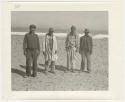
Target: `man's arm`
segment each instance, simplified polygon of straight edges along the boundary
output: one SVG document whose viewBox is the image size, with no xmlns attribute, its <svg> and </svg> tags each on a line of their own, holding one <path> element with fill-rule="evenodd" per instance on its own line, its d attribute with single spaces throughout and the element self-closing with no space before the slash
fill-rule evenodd
<svg viewBox="0 0 125 102">
<path fill-rule="evenodd" d="M 38 55 L 40 54 L 40 44 L 38 34 L 37 36 L 37 43 Z"/>
<path fill-rule="evenodd" d="M 79 36 L 77 34 L 76 39 L 76 52 L 80 51 L 79 50 Z"/>
<path fill-rule="evenodd" d="M 44 38 L 43 37 L 42 46 L 42 50 L 44 56 L 45 54 L 45 49 L 46 45 L 45 47 L 46 43 L 46 34 Z"/>
<path fill-rule="evenodd" d="M 55 53 L 57 53 L 57 40 L 55 36 Z"/>
<path fill-rule="evenodd" d="M 27 42 L 27 36 L 25 34 L 23 42 L 23 47 L 24 55 L 26 55 Z"/>
<path fill-rule="evenodd" d="M 40 46 L 39 37 L 37 35 L 37 43 L 38 49 L 40 52 Z"/>
<path fill-rule="evenodd" d="M 65 48 L 67 52 L 68 44 L 68 34 L 67 34 L 65 42 Z"/>
<path fill-rule="evenodd" d="M 92 54 L 93 48 L 93 41 L 91 36 L 90 38 L 90 54 Z"/>
<path fill-rule="evenodd" d="M 82 42 L 82 37 L 80 37 L 80 42 L 79 51 L 80 54 L 81 50 L 82 44 L 81 46 Z"/>
</svg>

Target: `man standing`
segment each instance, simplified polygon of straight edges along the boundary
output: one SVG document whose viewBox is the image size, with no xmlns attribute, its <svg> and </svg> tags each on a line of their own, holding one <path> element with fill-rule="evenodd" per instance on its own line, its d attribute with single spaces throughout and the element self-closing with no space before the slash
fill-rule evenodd
<svg viewBox="0 0 125 102">
<path fill-rule="evenodd" d="M 70 70 L 70 68 L 72 72 L 74 72 L 75 64 L 75 60 L 76 52 L 78 52 L 79 45 L 78 47 L 79 43 L 78 45 L 79 39 L 79 38 L 77 34 L 76 33 L 76 27 L 74 26 L 71 27 L 71 32 L 67 35 L 66 39 L 65 44 L 67 55 L 67 70 Z"/>
<path fill-rule="evenodd" d="M 86 72 L 90 73 L 88 72 L 90 72 L 91 62 L 91 57 L 93 45 L 92 38 L 93 37 L 89 36 L 89 30 L 87 29 L 84 30 L 85 35 L 80 38 L 80 47 L 79 52 L 81 55 L 81 60 L 82 58 L 81 65 L 81 71 L 85 71 L 84 68 L 85 70 L 85 58 L 87 61 L 87 71 Z"/>
<path fill-rule="evenodd" d="M 43 44 L 43 54 L 45 57 L 45 73 L 47 74 L 48 71 L 50 66 L 51 66 L 51 68 L 50 72 L 55 73 L 55 62 L 57 59 L 57 42 L 56 38 L 53 33 L 54 31 L 54 29 L 53 28 L 49 28 L 49 32 L 45 35 L 45 40 Z"/>
<path fill-rule="evenodd" d="M 24 37 L 23 46 L 24 54 L 26 57 L 26 76 L 25 77 L 31 76 L 31 68 L 33 68 L 33 72 L 32 76 L 35 77 L 37 76 L 37 60 L 38 56 L 40 53 L 40 48 L 39 39 L 37 35 L 36 33 L 35 35 L 36 26 L 33 24 L 29 26 L 29 31 L 30 29 L 29 33 L 27 33 Z"/>
</svg>

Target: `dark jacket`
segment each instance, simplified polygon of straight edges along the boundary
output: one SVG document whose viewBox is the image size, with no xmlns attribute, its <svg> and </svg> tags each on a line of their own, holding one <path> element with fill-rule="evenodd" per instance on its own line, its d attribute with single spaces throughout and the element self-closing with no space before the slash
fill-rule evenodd
<svg viewBox="0 0 125 102">
<path fill-rule="evenodd" d="M 24 51 L 27 49 L 36 49 L 40 51 L 40 47 L 38 35 L 36 34 L 32 34 L 28 33 L 24 36 L 23 47 Z"/>
<path fill-rule="evenodd" d="M 80 40 L 80 50 L 79 48 L 80 52 L 89 53 L 91 54 L 92 52 L 93 44 L 92 37 L 88 35 L 85 35 L 81 37 Z"/>
</svg>

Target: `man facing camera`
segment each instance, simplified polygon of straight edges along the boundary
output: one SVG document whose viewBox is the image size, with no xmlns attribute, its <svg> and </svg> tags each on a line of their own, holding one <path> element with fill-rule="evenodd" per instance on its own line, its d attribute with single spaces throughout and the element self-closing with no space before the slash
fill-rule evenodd
<svg viewBox="0 0 125 102">
<path fill-rule="evenodd" d="M 29 26 L 29 31 L 24 37 L 23 46 L 24 54 L 26 57 L 26 76 L 25 77 L 31 76 L 31 67 L 33 70 L 33 72 L 32 76 L 35 77 L 37 76 L 37 60 L 38 56 L 40 53 L 40 48 L 39 39 L 37 34 L 35 34 L 36 28 L 37 27 L 33 24 Z"/>
<path fill-rule="evenodd" d="M 45 58 L 45 73 L 47 74 L 49 70 L 50 65 L 51 66 L 50 71 L 50 72 L 54 74 L 55 72 L 55 65 L 57 58 L 57 43 L 56 36 L 52 33 L 54 33 L 54 29 L 53 28 L 49 28 L 49 32 L 45 35 L 45 38 L 43 44 L 43 54 Z"/>
<path fill-rule="evenodd" d="M 79 45 L 78 41 L 79 43 L 79 37 L 77 33 L 76 32 L 76 28 L 77 27 L 73 26 L 72 25 L 70 33 L 67 35 L 65 43 L 65 46 L 67 54 L 67 70 L 71 70 L 71 72 L 74 72 L 74 70 L 76 66 L 75 67 L 76 54 L 78 51 Z"/>
<path fill-rule="evenodd" d="M 80 38 L 80 45 L 79 52 L 81 55 L 81 60 L 82 58 L 81 65 L 81 71 L 84 71 L 89 73 L 90 72 L 91 62 L 91 57 L 93 45 L 92 38 L 89 34 L 89 30 L 87 29 L 84 30 L 85 35 Z M 87 60 L 87 71 L 85 71 L 85 60 Z"/>
</svg>

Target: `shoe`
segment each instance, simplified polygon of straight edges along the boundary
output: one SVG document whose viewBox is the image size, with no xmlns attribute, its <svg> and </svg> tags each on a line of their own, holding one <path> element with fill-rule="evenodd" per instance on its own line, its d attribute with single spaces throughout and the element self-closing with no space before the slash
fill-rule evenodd
<svg viewBox="0 0 125 102">
<path fill-rule="evenodd" d="M 44 72 L 46 76 L 48 73 L 48 71 L 47 71 Z"/>
<path fill-rule="evenodd" d="M 80 72 L 84 72 L 84 70 L 80 70 Z"/>
<path fill-rule="evenodd" d="M 24 78 L 27 78 L 31 75 L 25 75 Z"/>
<path fill-rule="evenodd" d="M 72 70 L 71 68 L 71 72 L 75 73 L 73 68 Z"/>
<path fill-rule="evenodd" d="M 67 73 L 68 71 L 69 70 L 64 70 L 64 73 Z"/>
<path fill-rule="evenodd" d="M 70 68 L 67 68 L 67 71 L 70 71 Z"/>
<path fill-rule="evenodd" d="M 55 71 L 49 71 L 54 74 L 55 74 Z"/>
<path fill-rule="evenodd" d="M 89 71 L 85 71 L 83 72 L 90 73 Z"/>
<path fill-rule="evenodd" d="M 36 74 L 32 74 L 32 77 L 36 77 L 37 75 Z"/>
</svg>

